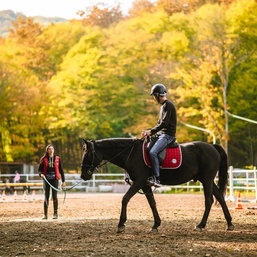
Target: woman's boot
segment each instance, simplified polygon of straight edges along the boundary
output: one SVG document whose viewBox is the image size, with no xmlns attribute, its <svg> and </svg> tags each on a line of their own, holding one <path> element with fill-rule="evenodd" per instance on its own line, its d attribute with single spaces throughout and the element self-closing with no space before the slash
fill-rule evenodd
<svg viewBox="0 0 257 257">
<path fill-rule="evenodd" d="M 44 215 L 42 219 L 44 219 L 42 220 L 48 219 L 48 205 L 45 201 L 44 203 Z"/>
<path fill-rule="evenodd" d="M 56 199 L 57 200 L 53 200 L 54 212 L 53 219 L 58 219 L 58 200 Z"/>
</svg>

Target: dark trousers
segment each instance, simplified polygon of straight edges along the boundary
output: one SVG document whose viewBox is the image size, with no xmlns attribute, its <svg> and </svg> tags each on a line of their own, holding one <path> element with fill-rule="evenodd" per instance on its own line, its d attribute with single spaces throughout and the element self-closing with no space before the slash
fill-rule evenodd
<svg viewBox="0 0 257 257">
<path fill-rule="evenodd" d="M 160 171 L 159 164 L 158 155 L 167 145 L 176 140 L 175 137 L 171 136 L 167 134 L 161 134 L 151 149 L 149 154 L 152 166 L 152 168 L 154 176 L 159 177 L 160 175 Z"/>
<path fill-rule="evenodd" d="M 58 180 L 54 179 L 50 180 L 48 180 L 49 184 L 44 180 L 43 182 L 43 186 L 45 194 L 44 205 L 46 211 L 49 205 L 50 190 L 52 189 L 52 195 L 54 208 L 54 212 L 57 212 L 58 207 L 57 190 L 54 189 L 54 188 L 59 189 L 58 188 Z M 52 187 L 50 187 L 51 184 Z"/>
</svg>

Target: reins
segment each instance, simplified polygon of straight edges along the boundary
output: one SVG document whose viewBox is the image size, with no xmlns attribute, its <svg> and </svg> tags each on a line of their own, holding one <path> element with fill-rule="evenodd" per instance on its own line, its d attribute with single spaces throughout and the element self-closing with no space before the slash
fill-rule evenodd
<svg viewBox="0 0 257 257">
<path fill-rule="evenodd" d="M 56 188 L 50 184 L 48 180 L 47 180 L 45 176 L 44 175 L 44 179 L 47 184 L 53 189 L 56 191 L 60 191 L 58 192 L 62 191 L 64 192 L 64 196 L 63 203 L 64 204 L 66 197 L 66 192 L 72 189 L 77 186 L 77 185 L 81 183 L 82 179 L 81 179 L 74 185 L 69 188 L 65 189 L 67 188 L 62 188 L 60 189 Z"/>
<path fill-rule="evenodd" d="M 94 145 L 92 142 L 93 153 L 92 164 L 90 166 L 91 167 L 92 171 L 92 174 L 95 170 L 98 171 L 98 167 L 99 168 L 103 166 L 109 162 L 110 162 L 124 152 L 131 147 L 133 147 L 132 148 L 129 155 L 127 159 L 128 159 L 133 149 L 134 145 L 136 141 L 131 145 L 129 146 L 115 156 L 109 160 L 108 160 L 101 164 L 96 167 L 93 166 L 93 165 L 95 154 L 98 159 L 100 158 L 98 156 L 94 149 Z M 47 184 L 54 190 L 58 192 L 59 190 L 59 192 L 63 191 L 64 192 L 64 196 L 63 203 L 65 202 L 66 196 L 66 192 L 72 189 L 77 186 L 77 185 L 81 183 L 82 179 L 81 179 L 74 185 L 69 188 L 68 189 L 64 188 L 59 189 L 51 185 L 44 175 L 44 179 Z M 81 165 L 82 166 L 88 166 L 90 165 Z M 127 184 L 131 185 L 130 183 Z"/>
<path fill-rule="evenodd" d="M 92 163 L 91 165 L 83 165 L 82 163 L 81 167 L 85 166 L 89 166 L 92 168 L 88 169 L 93 173 L 94 173 L 94 171 L 98 172 L 98 168 L 102 167 L 116 158 L 131 147 L 129 154 L 125 163 L 127 163 L 128 160 L 134 148 L 134 146 L 136 142 L 136 139 L 132 144 L 127 147 L 120 152 L 109 160 L 107 160 L 96 167 L 95 168 L 93 164 L 95 156 L 99 159 L 99 158 L 94 148 L 94 144 L 92 141 L 92 150 L 93 154 Z M 44 175 L 44 179 L 45 181 L 53 190 L 61 192 L 62 190 L 64 193 L 63 205 L 65 202 L 66 196 L 66 192 L 72 189 L 82 182 L 82 179 L 81 179 L 74 185 L 68 188 L 63 188 L 59 189 L 52 186 L 46 178 Z M 132 185 L 130 181 L 129 175 L 126 171 L 126 176 L 125 181 L 127 184 L 131 186 Z M 139 191 L 137 192 L 140 194 L 146 194 Z M 145 138 L 142 138 L 138 140 L 142 140 Z"/>
<path fill-rule="evenodd" d="M 92 152 L 93 154 L 92 161 L 91 165 L 83 165 L 82 163 L 81 167 L 86 166 L 92 167 L 88 170 L 93 173 L 94 173 L 94 171 L 98 172 L 98 168 L 99 168 L 105 165 L 110 162 L 116 158 L 131 147 L 131 149 L 125 163 L 125 166 L 134 148 L 134 146 L 136 142 L 136 139 L 133 143 L 124 149 L 116 155 L 110 159 L 102 163 L 95 167 L 94 168 L 93 161 L 94 163 L 94 159 L 95 155 L 100 161 L 100 159 L 94 149 L 94 144 L 95 143 L 91 142 L 92 146 Z M 129 175 L 126 171 L 126 176 L 125 181 L 127 184 L 131 186 L 133 184 L 131 184 Z M 138 191 L 139 194 L 146 194 L 144 195 L 148 194 L 143 192 Z M 138 140 L 140 140 L 140 141 L 144 139 L 144 137 Z"/>
<path fill-rule="evenodd" d="M 98 167 L 99 168 L 105 165 L 110 162 L 116 158 L 131 147 L 132 147 L 132 148 L 128 156 L 127 161 L 129 157 L 130 156 L 134 146 L 136 142 L 136 139 L 132 144 L 128 146 L 124 149 L 109 160 L 107 160 L 104 162 L 95 167 L 94 168 L 94 164 L 93 166 L 94 158 L 95 154 L 96 156 L 100 161 L 100 159 L 94 149 L 94 143 L 92 142 L 91 141 L 92 145 L 92 150 L 93 154 L 92 163 L 91 165 L 83 165 L 82 163 L 81 167 L 86 166 L 90 166 L 92 170 L 92 174 L 95 170 L 98 171 Z M 143 138 L 139 139 L 142 140 L 142 139 Z"/>
</svg>

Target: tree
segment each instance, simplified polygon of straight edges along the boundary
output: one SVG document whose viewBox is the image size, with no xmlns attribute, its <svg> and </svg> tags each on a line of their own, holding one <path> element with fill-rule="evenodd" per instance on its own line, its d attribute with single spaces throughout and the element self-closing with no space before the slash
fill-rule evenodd
<svg viewBox="0 0 257 257">
<path fill-rule="evenodd" d="M 106 27 L 86 25 L 79 20 L 43 28 L 31 20 L 19 20 L 9 37 L 0 40 L 0 92 L 1 96 L 0 109 L 0 160 L 37 161 L 44 151 L 45 145 L 51 142 L 62 157 L 68 154 L 72 160 L 70 164 L 64 157 L 64 166 L 75 169 L 80 162 L 80 150 L 79 137 L 96 139 L 106 137 L 128 136 L 130 134 L 140 136 L 141 131 L 155 124 L 159 109 L 152 101 L 149 92 L 154 83 L 163 83 L 168 89 L 168 97 L 175 102 L 178 112 L 178 120 L 214 131 L 218 141 L 226 147 L 226 143 L 230 142 L 229 154 L 233 155 L 230 160 L 236 160 L 238 165 L 245 163 L 255 163 L 256 135 L 255 126 L 249 126 L 243 131 L 244 139 L 237 140 L 244 125 L 232 119 L 226 119 L 226 110 L 254 119 L 255 112 L 247 99 L 255 106 L 254 82 L 256 78 L 254 66 L 256 59 L 256 4 L 253 0 L 247 1 L 239 0 L 235 3 L 227 6 L 221 3 L 204 5 L 196 10 L 186 12 L 182 11 L 170 14 L 159 8 L 143 12 L 139 15 L 110 24 Z M 180 142 L 192 140 L 211 141 L 211 137 L 196 130 L 192 131 L 178 123 L 177 137 Z M 240 93 L 248 99 L 239 98 Z M 251 142 L 251 150 L 247 147 Z M 240 106 L 236 106 L 240 99 Z"/>
<path fill-rule="evenodd" d="M 86 7 L 86 11 L 82 10 L 77 13 L 82 17 L 83 17 L 83 22 L 85 25 L 92 26 L 98 26 L 103 28 L 107 28 L 108 27 L 112 24 L 117 23 L 122 20 L 123 16 L 122 17 L 122 12 L 119 4 L 116 6 L 112 7 L 108 7 L 108 5 L 103 3 L 99 3 L 95 5 L 87 8 Z"/>
<path fill-rule="evenodd" d="M 67 126 L 74 130 L 78 126 L 83 128 L 80 132 L 81 136 L 85 136 L 95 138 L 108 137 L 116 135 L 123 135 L 123 129 L 125 124 L 133 118 L 133 113 L 130 112 L 128 107 L 132 102 L 130 98 L 136 96 L 135 89 L 132 85 L 127 85 L 126 76 L 118 75 L 119 69 L 115 70 L 117 59 L 112 59 L 109 53 L 114 53 L 115 46 L 111 49 L 109 45 L 109 41 L 101 31 L 97 29 L 88 32 L 87 35 L 69 52 L 62 66 L 62 70 L 58 74 L 50 83 L 56 88 L 59 86 L 65 97 L 61 99 L 58 98 L 59 104 L 63 110 L 63 119 L 59 119 L 55 124 L 56 127 L 63 127 Z"/>
<path fill-rule="evenodd" d="M 42 50 L 47 54 L 49 62 L 52 64 L 52 73 L 55 74 L 58 70 L 60 65 L 63 61 L 64 58 L 69 51 L 80 39 L 85 33 L 87 29 L 83 25 L 81 21 L 72 21 L 63 23 L 53 24 L 45 28 L 39 38 L 40 41 L 45 43 L 45 48 L 44 46 Z"/>
<path fill-rule="evenodd" d="M 190 81 L 194 81 L 195 87 L 202 88 L 203 84 L 201 80 L 195 81 L 196 74 L 201 73 L 203 77 L 207 77 L 205 87 L 209 87 L 212 91 L 214 89 L 219 91 L 215 109 L 211 104 L 210 112 L 217 112 L 218 115 L 211 114 L 213 122 L 211 124 L 209 119 L 205 119 L 202 115 L 201 123 L 218 133 L 221 142 L 228 152 L 229 131 L 228 126 L 228 117 L 226 111 L 228 107 L 227 98 L 227 92 L 230 81 L 231 74 L 239 64 L 245 62 L 252 54 L 255 48 L 252 45 L 255 40 L 255 35 L 240 33 L 236 28 L 242 27 L 232 23 L 235 21 L 239 22 L 244 20 L 244 27 L 247 19 L 247 30 L 253 27 L 254 18 L 246 19 L 245 15 L 256 12 L 249 11 L 256 8 L 253 1 L 243 7 L 244 1 L 231 6 L 231 12 L 225 12 L 226 9 L 217 5 L 206 5 L 197 10 L 195 14 L 195 28 L 196 32 L 191 45 L 195 48 L 192 52 L 193 54 L 188 55 L 190 62 L 194 65 L 188 65 L 180 69 L 179 75 L 183 77 L 183 82 L 185 82 L 185 78 L 190 74 Z M 185 112 L 189 115 L 195 116 L 199 109 L 207 109 L 202 105 L 197 105 L 192 109 L 192 102 L 187 101 L 188 106 Z M 245 14 L 238 17 L 239 9 L 235 12 L 235 8 L 241 8 L 240 12 Z M 184 89 L 191 90 L 187 85 L 183 83 Z M 202 73 L 198 67 L 205 67 Z M 222 114 L 226 118 L 222 122 Z M 184 98 L 180 96 L 182 101 L 184 102 Z M 230 15 L 234 15 L 233 19 Z M 216 130 L 219 126 L 220 130 Z"/>
<path fill-rule="evenodd" d="M 40 84 L 37 77 L 30 72 L 24 67 L 22 66 L 23 56 L 16 55 L 23 50 L 11 40 L 6 40 L 4 44 L 1 45 L 0 57 L 1 67 L 1 73 L 4 74 L 4 78 L 2 86 L 1 111 L 1 121 L 0 123 L 2 138 L 4 140 L 2 148 L 6 155 L 5 161 L 15 160 L 17 161 L 22 160 L 31 161 L 36 150 L 33 144 L 35 144 L 41 140 L 41 133 L 39 128 L 41 127 L 42 123 L 39 119 L 38 113 L 40 109 L 40 103 L 45 99 L 39 96 L 40 89 Z M 8 151 L 8 143 L 11 150 L 11 152 Z M 5 140 L 3 137 L 5 134 Z"/>
<path fill-rule="evenodd" d="M 144 12 L 151 13 L 154 11 L 155 7 L 154 3 L 148 0 L 135 0 L 134 2 L 133 0 L 132 6 L 129 10 L 129 12 L 128 12 L 130 17 L 134 17 L 141 16 Z"/>
<path fill-rule="evenodd" d="M 232 113 L 248 119 L 256 120 L 257 113 L 255 108 L 257 104 L 256 95 L 256 88 L 257 70 L 255 66 L 256 60 L 256 56 L 254 54 L 248 62 L 241 64 L 232 77 L 232 82 L 230 86 L 228 97 L 229 106 Z M 230 141 L 229 154 L 231 157 L 231 162 L 234 166 L 243 168 L 247 166 L 250 167 L 256 166 L 257 162 L 257 135 L 256 124 L 231 117 L 229 117 L 230 135 L 231 140 Z"/>
<path fill-rule="evenodd" d="M 0 123 L 2 134 L 3 144 L 2 148 L 6 154 L 6 160 L 25 160 L 28 162 L 39 158 L 36 154 L 40 145 L 45 146 L 45 142 L 60 136 L 49 130 L 49 125 L 52 121 L 50 118 L 47 123 L 46 117 L 53 117 L 52 112 L 56 116 L 54 97 L 53 90 L 47 85 L 48 81 L 55 73 L 64 56 L 71 45 L 78 41 L 80 37 L 84 32 L 82 25 L 75 24 L 68 26 L 58 25 L 58 33 L 63 33 L 59 37 L 60 43 L 53 44 L 56 34 L 57 28 L 53 25 L 44 30 L 36 23 L 31 19 L 20 19 L 16 23 L 8 38 L 2 42 L 0 54 L 0 63 L 2 63 L 2 91 L 3 97 L 1 103 L 3 106 Z M 9 149 L 11 149 L 11 157 L 7 156 Z"/>
<path fill-rule="evenodd" d="M 53 74 L 53 68 L 51 64 L 49 56 L 46 53 L 45 49 L 51 48 L 45 41 L 40 40 L 40 36 L 43 30 L 40 24 L 34 22 L 33 18 L 26 19 L 18 16 L 17 22 L 13 22 L 13 28 L 10 29 L 10 34 L 9 38 L 15 42 L 20 45 L 21 53 L 18 53 L 25 57 L 24 60 L 23 65 L 30 70 L 37 76 L 42 80 L 48 80 Z"/>
<path fill-rule="evenodd" d="M 183 12 L 186 14 L 195 12 L 197 10 L 202 6 L 208 4 L 217 4 L 221 5 L 230 6 L 232 3 L 238 1 L 236 0 L 185 0 L 157 0 L 156 4 L 157 8 L 162 8 L 170 15 L 175 14 L 173 13 Z"/>
</svg>

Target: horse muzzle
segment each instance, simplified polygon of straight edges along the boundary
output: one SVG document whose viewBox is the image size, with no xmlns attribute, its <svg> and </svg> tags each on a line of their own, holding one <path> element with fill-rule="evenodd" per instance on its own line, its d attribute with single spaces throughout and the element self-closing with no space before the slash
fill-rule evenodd
<svg viewBox="0 0 257 257">
<path fill-rule="evenodd" d="M 81 175 L 81 179 L 86 180 L 84 181 L 89 180 L 92 178 L 92 175 L 86 174 L 86 176 L 83 172 Z"/>
<path fill-rule="evenodd" d="M 84 172 L 82 168 L 81 173 L 81 179 L 86 180 L 90 180 L 92 178 L 93 170 L 91 169 L 89 169 L 85 171 Z"/>
</svg>

